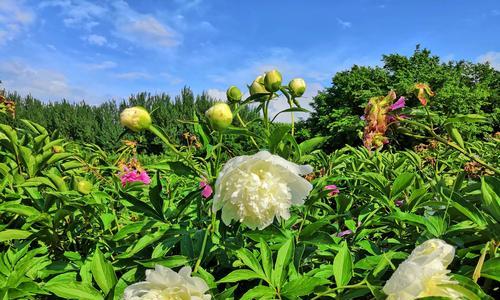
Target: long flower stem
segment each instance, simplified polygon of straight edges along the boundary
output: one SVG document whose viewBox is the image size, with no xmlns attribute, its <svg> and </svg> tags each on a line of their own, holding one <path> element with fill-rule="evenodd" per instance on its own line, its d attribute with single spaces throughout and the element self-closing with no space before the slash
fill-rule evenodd
<svg viewBox="0 0 500 300">
<path fill-rule="evenodd" d="M 242 126 L 242 127 L 246 128 L 246 124 L 245 123 L 242 119 L 238 111 L 236 114 L 238 120 Z M 259 147 L 255 140 L 251 135 L 250 138 L 252 142 L 257 149 L 259 149 Z"/>
<path fill-rule="evenodd" d="M 196 262 L 193 272 L 196 273 L 198 269 L 200 266 L 202 259 L 203 258 L 207 242 L 208 236 L 211 230 L 212 226 L 212 224 L 209 224 L 207 227 L 203 241 L 202 246 L 199 257 Z"/>
<path fill-rule="evenodd" d="M 202 173 L 194 162 L 184 153 L 178 150 L 165 136 L 162 132 L 155 127 L 154 126 L 150 126 L 148 130 L 162 140 L 167 147 L 184 160 L 192 169 L 196 171 L 200 174 L 202 174 Z"/>
</svg>

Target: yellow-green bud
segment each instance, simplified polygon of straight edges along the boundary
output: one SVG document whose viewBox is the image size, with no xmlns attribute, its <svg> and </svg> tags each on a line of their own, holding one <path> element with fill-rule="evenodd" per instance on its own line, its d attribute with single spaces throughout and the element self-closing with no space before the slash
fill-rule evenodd
<svg viewBox="0 0 500 300">
<path fill-rule="evenodd" d="M 148 111 L 144 108 L 139 106 L 134 106 L 136 107 L 127 108 L 121 112 L 120 117 L 120 121 L 122 126 L 126 127 L 135 132 L 136 132 L 148 129 L 152 123 L 151 117 Z"/>
<path fill-rule="evenodd" d="M 275 92 L 279 90 L 281 86 L 282 82 L 282 77 L 280 73 L 276 70 L 272 70 L 268 72 L 267 72 L 264 79 L 264 84 L 267 91 L 271 92 Z"/>
<path fill-rule="evenodd" d="M 64 148 L 63 147 L 59 145 L 56 145 L 52 147 L 52 152 L 55 153 L 60 153 L 64 152 Z"/>
<path fill-rule="evenodd" d="M 92 183 L 86 180 L 82 180 L 77 183 L 77 191 L 81 193 L 82 194 L 86 195 L 90 193 L 91 192 L 93 187 Z"/>
<path fill-rule="evenodd" d="M 213 128 L 218 131 L 221 131 L 225 129 L 232 123 L 233 115 L 229 106 L 225 103 L 216 103 L 205 112 L 205 115 L 208 119 Z"/>
<path fill-rule="evenodd" d="M 306 89 L 306 85 L 305 81 L 301 78 L 295 78 L 290 81 L 288 85 L 293 96 L 297 97 L 301 97 L 304 93 Z"/>
<path fill-rule="evenodd" d="M 242 93 L 239 88 L 235 86 L 230 86 L 232 87 L 229 87 L 226 93 L 227 97 L 228 100 L 232 102 L 238 102 L 240 101 L 242 97 Z"/>
<path fill-rule="evenodd" d="M 254 80 L 249 90 L 251 95 L 257 94 L 268 93 L 264 85 L 264 76 L 260 75 Z"/>
</svg>

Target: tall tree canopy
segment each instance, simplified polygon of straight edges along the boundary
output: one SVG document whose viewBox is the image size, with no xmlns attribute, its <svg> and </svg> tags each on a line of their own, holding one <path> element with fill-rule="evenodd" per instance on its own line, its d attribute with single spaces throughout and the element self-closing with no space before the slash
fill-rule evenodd
<svg viewBox="0 0 500 300">
<path fill-rule="evenodd" d="M 384 55 L 382 59 L 383 67 L 368 67 L 355 65 L 349 70 L 336 73 L 332 80 L 332 86 L 319 93 L 313 100 L 312 106 L 315 110 L 305 124 L 307 133 L 313 135 L 333 136 L 328 146 L 332 148 L 340 147 L 346 144 L 356 145 L 361 144 L 359 133 L 364 124 L 360 117 L 363 113 L 364 108 L 370 97 L 385 95 L 389 89 L 395 90 L 398 95 L 406 95 L 410 96 L 407 102 L 409 106 L 417 106 L 419 102 L 412 90 L 415 83 L 420 82 L 429 84 L 436 94 L 429 104 L 431 110 L 442 117 L 458 114 L 476 113 L 485 115 L 492 121 L 486 124 L 462 124 L 458 127 L 469 138 L 500 130 L 500 73 L 487 64 L 462 61 L 441 62 L 440 58 L 431 54 L 427 49 L 421 50 L 418 45 L 412 56 L 408 57 L 397 54 Z"/>
</svg>

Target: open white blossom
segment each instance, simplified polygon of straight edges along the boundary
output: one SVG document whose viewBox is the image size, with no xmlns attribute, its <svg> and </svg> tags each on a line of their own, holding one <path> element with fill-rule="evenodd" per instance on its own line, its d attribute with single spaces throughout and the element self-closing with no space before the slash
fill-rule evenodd
<svg viewBox="0 0 500 300">
<path fill-rule="evenodd" d="M 391 277 L 386 283 L 383 290 L 388 296 L 387 300 L 409 300 L 424 297 L 434 296 L 447 297 L 453 299 L 460 299 L 461 294 L 451 288 L 442 286 L 445 284 L 458 284 L 449 277 L 447 267 L 453 260 L 455 250 L 454 247 L 439 239 L 431 239 L 416 247 L 405 261 L 401 263 Z"/>
<path fill-rule="evenodd" d="M 275 217 L 279 220 L 281 218 L 287 219 L 291 216 L 289 210 L 292 205 L 302 205 L 312 188 L 312 184 L 300 176 L 313 172 L 312 167 L 307 165 L 297 165 L 267 151 L 262 151 L 250 156 L 241 156 L 230 159 L 224 166 L 216 180 L 213 207 L 214 212 L 222 209 L 222 220 L 228 226 L 233 219 L 238 221 L 253 229 L 257 228 L 262 229 L 270 225 Z"/>
<path fill-rule="evenodd" d="M 205 294 L 209 289 L 208 285 L 201 278 L 191 277 L 191 267 L 184 267 L 177 273 L 169 268 L 160 265 L 156 265 L 155 270 L 146 270 L 146 281 L 136 283 L 129 286 L 124 290 L 123 300 L 205 300 L 211 300 L 210 294 Z"/>
</svg>

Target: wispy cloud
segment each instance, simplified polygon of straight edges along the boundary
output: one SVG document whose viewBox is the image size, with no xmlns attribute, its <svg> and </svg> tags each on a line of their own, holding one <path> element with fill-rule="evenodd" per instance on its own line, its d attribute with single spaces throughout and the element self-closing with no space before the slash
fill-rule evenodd
<svg viewBox="0 0 500 300">
<path fill-rule="evenodd" d="M 180 44 L 181 38 L 180 34 L 159 20 L 154 15 L 140 13 L 134 10 L 124 1 L 115 1 L 113 4 L 114 9 L 117 16 L 114 24 L 115 30 L 115 34 L 121 38 L 133 43 L 138 46 L 154 48 L 168 48 L 176 46 Z"/>
<path fill-rule="evenodd" d="M 101 35 L 93 34 L 89 34 L 91 35 L 84 36 L 83 39 L 92 45 L 103 46 L 107 44 L 107 38 Z"/>
<path fill-rule="evenodd" d="M 351 22 L 346 21 L 339 18 L 337 18 L 337 23 L 343 28 L 348 29 L 346 28 L 351 28 L 352 24 Z"/>
<path fill-rule="evenodd" d="M 21 0 L 0 0 L 0 46 L 12 40 L 24 31 L 27 27 L 33 23 L 36 17 L 34 11 L 30 8 L 24 5 L 25 1 Z"/>
<path fill-rule="evenodd" d="M 115 74 L 115 78 L 127 80 L 149 79 L 153 77 L 149 74 L 145 72 L 135 72 L 131 71 L 133 72 L 127 72 Z"/>
<path fill-rule="evenodd" d="M 500 70 L 500 52 L 490 51 L 478 57 L 478 61 L 483 63 L 488 62 L 494 69 L 499 70 Z"/>
<path fill-rule="evenodd" d="M 31 94 L 41 99 L 48 101 L 58 101 L 64 98 L 73 101 L 83 100 L 88 94 L 84 89 L 80 89 L 71 84 L 63 73 L 50 69 L 33 67 L 21 61 L 9 60 L 0 63 L 0 73 L 4 74 L 3 82 L 5 86 L 10 90 L 16 91 L 23 95 Z"/>
<path fill-rule="evenodd" d="M 51 7 L 57 7 L 61 8 L 64 24 L 69 27 L 81 27 L 90 31 L 95 26 L 99 25 L 98 19 L 105 17 L 108 11 L 106 7 L 84 0 L 50 0 L 46 1 L 42 1 L 39 6 L 40 8 Z"/>
<path fill-rule="evenodd" d="M 104 61 L 100 63 L 97 63 L 87 64 L 85 67 L 90 70 L 103 70 L 112 69 L 118 66 L 118 65 L 116 62 L 107 60 L 109 61 Z"/>
</svg>

